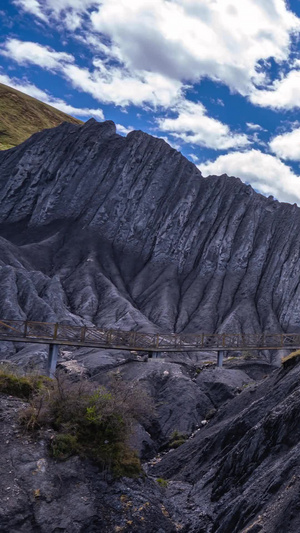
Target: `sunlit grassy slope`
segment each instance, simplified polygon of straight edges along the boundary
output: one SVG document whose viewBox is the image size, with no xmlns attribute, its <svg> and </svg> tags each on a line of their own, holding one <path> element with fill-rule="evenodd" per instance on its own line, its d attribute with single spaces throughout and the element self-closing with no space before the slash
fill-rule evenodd
<svg viewBox="0 0 300 533">
<path fill-rule="evenodd" d="M 10 148 L 19 144 L 36 132 L 46 128 L 54 127 L 65 121 L 77 124 L 83 123 L 81 121 L 70 116 L 40 101 L 3 84 L 0 84 L 0 150 L 4 150 Z"/>
</svg>

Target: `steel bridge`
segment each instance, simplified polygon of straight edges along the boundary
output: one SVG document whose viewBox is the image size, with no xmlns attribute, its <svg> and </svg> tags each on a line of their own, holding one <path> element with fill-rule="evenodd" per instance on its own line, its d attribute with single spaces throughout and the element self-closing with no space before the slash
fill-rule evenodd
<svg viewBox="0 0 300 533">
<path fill-rule="evenodd" d="M 117 350 L 124 350 L 150 352 L 187 352 L 218 351 L 218 365 L 222 367 L 223 354 L 228 351 L 245 350 L 276 350 L 300 348 L 300 333 L 286 333 L 276 334 L 266 333 L 244 334 L 222 333 L 213 334 L 201 333 L 185 333 L 179 334 L 171 333 L 167 334 L 161 333 L 147 333 L 135 331 L 125 331 L 114 329 L 107 330 L 97 327 L 75 326 L 57 323 L 1 319 L 0 324 L 0 340 L 4 341 L 49 344 L 49 373 L 53 374 L 51 367 L 55 369 L 59 345 L 65 345 L 81 347 L 106 348 Z"/>
</svg>

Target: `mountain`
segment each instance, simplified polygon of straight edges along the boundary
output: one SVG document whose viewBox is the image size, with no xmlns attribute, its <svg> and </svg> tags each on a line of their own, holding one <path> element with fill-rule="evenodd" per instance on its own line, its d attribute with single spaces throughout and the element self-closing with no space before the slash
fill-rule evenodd
<svg viewBox="0 0 300 533">
<path fill-rule="evenodd" d="M 117 135 L 114 123 L 90 121 L 83 125 L 64 123 L 55 128 L 39 132 L 19 146 L 0 153 L 0 318 L 22 319 L 162 332 L 299 332 L 300 208 L 258 194 L 238 179 L 224 175 L 203 178 L 198 168 L 160 139 L 136 130 L 125 137 Z M 266 351 L 249 358 L 249 354 L 238 354 L 225 360 L 224 368 L 216 368 L 214 353 L 168 354 L 162 359 L 145 360 L 127 352 L 86 348 L 61 348 L 59 366 L 77 377 L 81 374 L 106 386 L 112 370 L 120 381 L 137 382 L 155 399 L 157 417 L 135 429 L 132 442 L 144 462 L 145 478 L 115 480 L 85 460 L 73 457 L 62 463 L 49 457 L 46 437 L 35 434 L 33 439 L 21 433 L 16 417 L 24 405 L 16 398 L 0 395 L 0 470 L 4 472 L 1 486 L 0 533 L 19 531 L 46 533 L 58 529 L 66 533 L 77 532 L 116 531 L 154 533 L 276 533 L 285 529 L 291 533 L 299 532 L 299 364 L 280 369 L 280 354 Z M 0 358 L 14 367 L 45 369 L 47 346 L 0 342 Z M 181 446 L 170 450 L 175 437 Z"/>
<path fill-rule="evenodd" d="M 203 178 L 197 167 L 163 141 L 139 131 L 132 132 L 125 138 L 116 134 L 113 122 L 98 123 L 92 119 L 82 126 L 68 123 L 36 134 L 20 146 L 0 154 L 0 233 L 1 237 L 0 316 L 18 319 L 35 319 L 149 331 L 182 332 L 296 332 L 300 330 L 300 284 L 300 209 L 295 205 L 284 204 L 258 194 L 238 179 L 226 176 Z"/>
<path fill-rule="evenodd" d="M 0 84 L 0 150 L 4 150 L 15 146 L 21 143 L 34 133 L 41 130 L 54 127 L 65 121 L 75 124 L 81 124 L 82 122 L 42 102 L 8 86 Z"/>
</svg>

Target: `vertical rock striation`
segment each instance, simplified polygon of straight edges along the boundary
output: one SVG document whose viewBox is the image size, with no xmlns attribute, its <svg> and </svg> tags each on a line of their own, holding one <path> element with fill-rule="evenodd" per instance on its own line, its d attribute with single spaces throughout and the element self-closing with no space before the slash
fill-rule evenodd
<svg viewBox="0 0 300 533">
<path fill-rule="evenodd" d="M 261 332 L 300 331 L 300 261 L 300 209 L 295 205 L 284 204 L 258 194 L 238 179 L 226 176 L 203 178 L 197 167 L 163 141 L 139 131 L 132 132 L 125 138 L 117 135 L 113 122 L 98 123 L 91 119 L 83 127 L 65 123 L 56 128 L 38 133 L 18 147 L 0 153 L 0 315 L 6 317 L 64 321 L 134 329 L 197 332 Z"/>
</svg>

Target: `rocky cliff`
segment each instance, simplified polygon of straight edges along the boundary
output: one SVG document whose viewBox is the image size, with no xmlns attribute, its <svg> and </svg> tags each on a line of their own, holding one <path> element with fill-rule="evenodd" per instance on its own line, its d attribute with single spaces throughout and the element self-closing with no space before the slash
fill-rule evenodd
<svg viewBox="0 0 300 533">
<path fill-rule="evenodd" d="M 299 301 L 300 209 L 295 205 L 284 204 L 258 194 L 239 180 L 225 176 L 204 179 L 195 166 L 163 141 L 139 131 L 132 132 L 125 138 L 117 135 L 113 122 L 98 123 L 92 119 L 82 126 L 65 123 L 59 127 L 38 133 L 18 147 L 0 153 L 0 232 L 1 238 L 0 317 L 54 320 L 151 331 L 155 330 L 185 332 L 221 332 L 300 331 Z"/>
<path fill-rule="evenodd" d="M 38 133 L 21 145 L 0 154 L 0 317 L 50 321 L 152 331 L 222 332 L 299 331 L 300 209 L 259 195 L 238 179 L 226 176 L 203 178 L 199 170 L 162 140 L 134 131 L 125 138 L 116 134 L 113 122 L 96 123 L 93 119 L 83 126 L 67 124 Z M 4 533 L 94 532 L 225 533 L 274 533 L 288 527 L 289 533 L 299 532 L 299 460 L 298 402 L 299 365 L 286 372 L 268 364 L 278 362 L 278 356 L 265 354 L 268 361 L 227 360 L 224 369 L 214 368 L 211 354 L 171 354 L 164 360 L 143 361 L 124 353 L 81 348 L 75 351 L 61 351 L 61 365 L 74 371 L 84 367 L 89 377 L 105 384 L 112 368 L 125 380 L 139 381 L 155 400 L 158 417 L 147 427 L 138 427 L 132 441 L 145 462 L 146 479 L 111 481 L 85 460 L 74 457 L 61 464 L 47 456 L 47 438 L 31 438 L 19 431 L 17 416 L 21 403 L 9 397 L 0 397 L 0 454 L 1 480 L 0 531 Z M 46 347 L 1 342 L 0 354 L 23 368 L 45 358 Z M 178 450 L 167 451 L 174 430 L 188 439 Z"/>
</svg>

